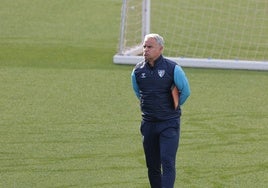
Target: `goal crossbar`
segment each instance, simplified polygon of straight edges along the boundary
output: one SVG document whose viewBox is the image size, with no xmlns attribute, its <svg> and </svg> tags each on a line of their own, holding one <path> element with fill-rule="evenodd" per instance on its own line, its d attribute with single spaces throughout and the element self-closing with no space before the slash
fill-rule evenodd
<svg viewBox="0 0 268 188">
<path fill-rule="evenodd" d="M 202 68 L 226 69 L 232 69 L 251 70 L 263 70 L 268 71 L 268 62 L 255 61 L 235 60 L 214 59 L 208 59 L 194 58 L 166 57 L 174 61 L 179 65 L 183 67 Z M 143 56 L 127 55 L 120 55 L 118 54 L 113 56 L 113 62 L 116 64 L 125 64 L 134 65 L 143 60 Z"/>
</svg>

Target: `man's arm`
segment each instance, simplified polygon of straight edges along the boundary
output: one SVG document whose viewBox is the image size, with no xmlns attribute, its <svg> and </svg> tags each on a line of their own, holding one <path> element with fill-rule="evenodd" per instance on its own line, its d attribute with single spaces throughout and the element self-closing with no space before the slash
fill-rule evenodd
<svg viewBox="0 0 268 188">
<path fill-rule="evenodd" d="M 140 99 L 139 87 L 138 86 L 136 81 L 136 77 L 134 71 L 136 70 L 133 70 L 131 74 L 131 80 L 133 89 L 138 99 Z"/>
<path fill-rule="evenodd" d="M 178 88 L 180 93 L 179 100 L 180 105 L 183 105 L 186 100 L 190 95 L 190 88 L 188 80 L 184 72 L 180 66 L 176 65 L 174 71 L 174 81 L 177 88 Z"/>
</svg>

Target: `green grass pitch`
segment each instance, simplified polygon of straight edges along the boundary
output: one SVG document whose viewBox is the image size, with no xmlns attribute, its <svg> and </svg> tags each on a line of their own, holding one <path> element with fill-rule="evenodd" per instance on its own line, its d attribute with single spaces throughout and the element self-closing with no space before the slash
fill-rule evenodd
<svg viewBox="0 0 268 188">
<path fill-rule="evenodd" d="M 120 20 L 121 0 L 109 0 L 105 1 L 93 0 L 49 0 L 43 1 L 17 0 L 0 0 L 0 120 L 0 187 L 9 188 L 50 187 L 135 188 L 147 188 L 148 184 L 139 128 L 140 120 L 139 104 L 131 88 L 130 81 L 131 66 L 121 66 L 112 64 L 112 57 L 116 51 Z M 268 72 L 198 69 L 184 68 L 191 85 L 192 95 L 183 107 L 180 147 L 177 158 L 177 172 L 176 187 L 210 188 L 233 187 L 264 187 L 268 185 L 268 135 Z"/>
</svg>

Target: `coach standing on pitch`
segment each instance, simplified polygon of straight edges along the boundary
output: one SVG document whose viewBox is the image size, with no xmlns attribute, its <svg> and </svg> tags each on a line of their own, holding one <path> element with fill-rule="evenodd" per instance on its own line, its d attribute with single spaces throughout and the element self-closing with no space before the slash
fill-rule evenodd
<svg viewBox="0 0 268 188">
<path fill-rule="evenodd" d="M 144 60 L 136 65 L 131 75 L 132 84 L 134 91 L 140 102 L 142 114 L 141 131 L 143 138 L 143 144 L 148 172 L 149 181 L 152 188 L 173 188 L 176 175 L 176 169 L 175 165 L 176 159 L 176 155 L 179 143 L 180 131 L 180 121 L 181 111 L 180 107 L 186 100 L 190 94 L 189 84 L 185 74 L 181 67 L 171 60 L 165 58 L 162 54 L 164 46 L 164 40 L 159 34 L 149 34 L 145 36 L 143 44 L 143 52 Z M 172 91 L 173 87 L 178 88 L 177 96 L 174 97 Z M 175 105 L 176 101 L 178 101 L 179 105 Z"/>
</svg>

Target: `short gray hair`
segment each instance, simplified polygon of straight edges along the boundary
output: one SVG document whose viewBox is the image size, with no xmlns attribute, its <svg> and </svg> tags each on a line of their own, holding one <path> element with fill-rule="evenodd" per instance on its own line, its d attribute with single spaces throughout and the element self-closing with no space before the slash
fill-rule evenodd
<svg viewBox="0 0 268 188">
<path fill-rule="evenodd" d="M 145 35 L 144 40 L 150 38 L 154 38 L 157 42 L 159 45 L 163 47 L 164 45 L 164 41 L 163 37 L 158 34 L 154 33 L 150 33 L 150 34 Z"/>
</svg>

